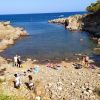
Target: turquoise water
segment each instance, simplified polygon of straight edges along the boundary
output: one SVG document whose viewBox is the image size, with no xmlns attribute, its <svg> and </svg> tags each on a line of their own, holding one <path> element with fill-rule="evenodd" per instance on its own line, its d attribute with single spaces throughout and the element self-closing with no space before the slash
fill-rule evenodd
<svg viewBox="0 0 100 100">
<path fill-rule="evenodd" d="M 72 32 L 68 30 L 65 30 L 63 26 L 61 25 L 54 24 L 48 23 L 48 20 L 58 18 L 63 15 L 65 17 L 79 13 L 79 14 L 83 14 L 85 12 L 76 12 L 72 13 L 60 13 L 42 14 L 34 14 L 16 15 L 4 15 L 0 16 L 0 20 L 3 21 L 1 20 L 5 21 L 10 20 L 12 25 L 20 27 L 23 27 L 29 34 L 29 36 L 22 38 L 15 42 L 17 43 L 12 46 L 11 46 L 3 52 L 0 54 L 3 56 L 11 58 L 15 55 L 17 54 L 22 56 L 22 58 L 26 58 L 27 57 L 37 59 L 60 59 L 72 57 L 77 53 L 84 53 L 91 54 L 93 50 L 93 49 L 96 45 L 96 43 L 90 39 L 88 33 L 84 32 Z M 80 39 L 83 39 L 83 43 L 80 42 Z"/>
</svg>

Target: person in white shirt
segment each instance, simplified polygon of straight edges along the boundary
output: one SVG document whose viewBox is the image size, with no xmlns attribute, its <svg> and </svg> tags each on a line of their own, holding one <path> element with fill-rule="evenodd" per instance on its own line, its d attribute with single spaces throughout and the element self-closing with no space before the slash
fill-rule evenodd
<svg viewBox="0 0 100 100">
<path fill-rule="evenodd" d="M 18 55 L 14 56 L 14 66 L 18 66 L 18 56 L 16 56 Z"/>
<path fill-rule="evenodd" d="M 21 83 L 20 80 L 20 76 L 19 78 L 18 74 L 14 74 L 15 78 L 14 85 L 15 88 L 20 88 Z"/>
</svg>

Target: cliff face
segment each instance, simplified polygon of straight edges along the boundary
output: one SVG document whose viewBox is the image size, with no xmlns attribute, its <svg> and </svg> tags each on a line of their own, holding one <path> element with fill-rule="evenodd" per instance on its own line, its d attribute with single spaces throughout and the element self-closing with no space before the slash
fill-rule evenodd
<svg viewBox="0 0 100 100">
<path fill-rule="evenodd" d="M 14 44 L 14 41 L 20 37 L 20 36 L 27 35 L 27 32 L 22 29 L 23 28 L 15 27 L 11 26 L 9 21 L 7 22 L 0 22 L 0 52 L 7 48 L 9 45 Z"/>
<path fill-rule="evenodd" d="M 100 37 L 100 11 L 90 14 L 87 15 L 82 19 L 84 24 L 83 30 L 90 32 L 90 34 L 92 34 L 97 37 Z"/>
<path fill-rule="evenodd" d="M 67 18 L 67 26 L 65 21 L 65 27 L 70 30 L 75 31 L 73 30 L 77 31 L 75 30 L 79 31 L 77 30 L 82 30 L 83 25 L 82 18 L 85 16 L 79 15 L 74 15 L 76 16 L 71 16 Z"/>
</svg>

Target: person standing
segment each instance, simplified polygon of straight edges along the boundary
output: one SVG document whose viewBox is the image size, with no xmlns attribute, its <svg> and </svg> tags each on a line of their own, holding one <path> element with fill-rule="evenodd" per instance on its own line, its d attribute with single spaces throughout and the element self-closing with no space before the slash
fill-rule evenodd
<svg viewBox="0 0 100 100">
<path fill-rule="evenodd" d="M 21 57 L 19 55 L 17 59 L 18 66 L 20 69 L 21 65 Z"/>
<path fill-rule="evenodd" d="M 18 56 L 16 56 L 18 55 L 14 56 L 14 66 L 18 66 Z"/>
</svg>

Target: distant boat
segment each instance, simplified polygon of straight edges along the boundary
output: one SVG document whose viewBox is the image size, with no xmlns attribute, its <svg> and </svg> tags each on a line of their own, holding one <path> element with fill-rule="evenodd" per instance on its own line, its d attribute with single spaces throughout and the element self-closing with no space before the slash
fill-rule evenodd
<svg viewBox="0 0 100 100">
<path fill-rule="evenodd" d="M 64 17 L 64 15 L 60 15 L 59 17 Z"/>
</svg>

